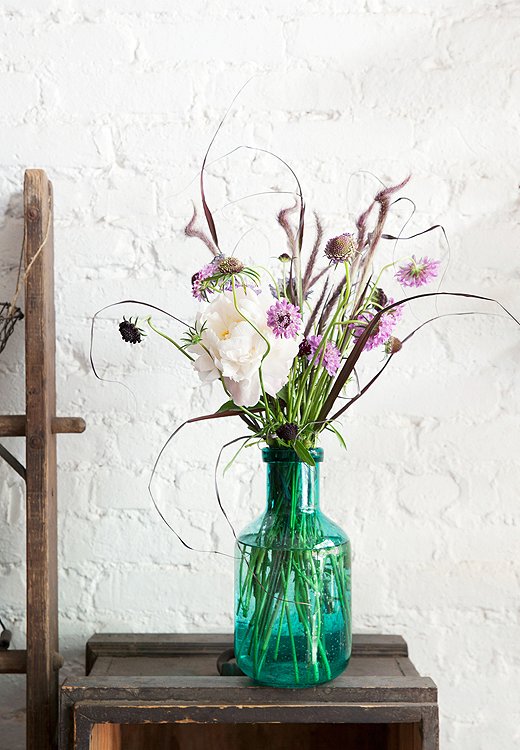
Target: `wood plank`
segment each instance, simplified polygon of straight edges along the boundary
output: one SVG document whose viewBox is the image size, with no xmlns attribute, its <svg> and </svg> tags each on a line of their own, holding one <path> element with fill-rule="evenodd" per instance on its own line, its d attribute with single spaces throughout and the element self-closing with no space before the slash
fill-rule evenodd
<svg viewBox="0 0 520 750">
<path fill-rule="evenodd" d="M 90 740 L 90 750 L 121 750 L 122 746 L 121 739 L 121 727 L 116 724 L 98 724 L 93 727 Z M 125 741 L 125 750 L 127 750 L 127 744 Z"/>
<path fill-rule="evenodd" d="M 58 701 L 58 672 L 54 668 L 54 654 L 58 652 L 56 461 L 56 440 L 51 428 L 56 406 L 55 385 L 55 334 L 53 266 L 52 187 L 43 170 L 26 170 L 24 186 L 25 251 L 25 268 L 30 269 L 25 284 L 26 437 L 27 501 L 26 527 L 27 541 L 27 750 L 50 750 L 55 747 Z"/>
<path fill-rule="evenodd" d="M 0 415 L 0 437 L 10 437 L 25 436 L 26 432 L 26 415 Z M 80 433 L 84 432 L 86 425 L 84 419 L 77 417 L 51 417 L 51 431 L 53 434 L 74 433 Z"/>
<path fill-rule="evenodd" d="M 217 676 L 216 654 L 184 654 L 176 657 L 152 656 L 128 656 L 122 657 L 98 656 L 90 671 L 90 676 L 109 676 L 113 677 L 124 676 Z M 344 675 L 351 677 L 372 676 L 402 676 L 407 674 L 401 667 L 396 657 L 364 657 L 354 656 L 350 660 Z"/>
<path fill-rule="evenodd" d="M 26 674 L 27 655 L 26 650 L 0 650 L 0 674 Z"/>
<path fill-rule="evenodd" d="M 248 705 L 216 702 L 204 705 L 189 701 L 160 702 L 140 701 L 97 701 L 78 701 L 74 706 L 74 715 L 84 721 L 88 719 L 92 725 L 99 723 L 136 724 L 145 723 L 221 724 L 280 723 L 305 724 L 309 723 L 328 724 L 367 723 L 420 723 L 422 716 L 421 707 L 414 703 L 386 703 L 382 705 L 369 703 L 321 702 L 309 702 L 305 704 L 297 704 L 281 699 L 277 703 Z"/>
<path fill-rule="evenodd" d="M 406 654 L 406 645 L 401 637 L 365 635 L 358 642 L 357 651 L 343 675 L 329 683 L 306 689 L 283 690 L 257 685 L 244 676 L 219 676 L 215 674 L 217 656 L 233 643 L 230 634 L 135 634 L 100 634 L 89 640 L 87 653 L 93 666 L 90 676 L 66 681 L 62 688 L 62 748 L 69 747 L 73 726 L 81 735 L 77 750 L 90 748 L 86 740 L 95 724 L 113 723 L 121 726 L 122 745 L 125 750 L 189 748 L 193 750 L 248 750 L 269 745 L 272 750 L 287 750 L 309 750 L 333 743 L 358 750 L 438 750 L 437 689 L 432 680 L 419 676 Z M 403 728 L 391 729 L 396 724 Z"/>
<path fill-rule="evenodd" d="M 405 657 L 396 657 L 396 661 L 403 675 L 419 676 L 419 673 L 409 658 Z"/>
<path fill-rule="evenodd" d="M 422 750 L 423 746 L 419 722 L 414 724 L 392 724 L 388 726 L 388 750 Z"/>
<path fill-rule="evenodd" d="M 124 750 L 142 750 L 148 748 L 155 750 L 173 750 L 173 748 L 187 750 L 256 750 L 267 747 L 271 750 L 318 750 L 329 747 L 360 750 L 386 750 L 388 727 L 384 724 L 296 724 L 292 723 L 282 724 L 263 723 L 265 724 L 218 725 L 163 724 L 135 725 L 123 725 L 121 729 Z"/>
<path fill-rule="evenodd" d="M 184 654 L 219 654 L 233 645 L 233 636 L 229 634 L 143 634 L 106 633 L 108 634 L 96 634 L 89 639 L 86 646 L 86 674 L 90 673 L 97 657 L 102 656 L 122 657 L 133 656 L 175 657 Z M 401 636 L 395 635 L 365 634 L 353 634 L 352 657 L 366 657 L 385 656 L 408 657 L 407 644 Z"/>
<path fill-rule="evenodd" d="M 439 746 L 439 713 L 437 704 L 431 704 L 423 708 L 423 715 L 421 729 L 422 741 L 421 750 L 438 750 Z"/>
<path fill-rule="evenodd" d="M 193 701 L 199 704 L 217 702 L 240 705 L 280 703 L 281 695 L 289 696 L 292 704 L 305 704 L 310 702 L 383 703 L 435 703 L 437 699 L 437 689 L 431 678 L 410 676 L 392 677 L 356 677 L 340 676 L 331 682 L 309 688 L 280 690 L 255 684 L 248 677 L 188 677 L 133 677 L 90 676 L 65 681 L 61 689 L 63 698 L 69 702 L 104 700 L 109 695 L 112 700 L 121 701 L 135 700 L 156 702 L 175 701 Z"/>
</svg>

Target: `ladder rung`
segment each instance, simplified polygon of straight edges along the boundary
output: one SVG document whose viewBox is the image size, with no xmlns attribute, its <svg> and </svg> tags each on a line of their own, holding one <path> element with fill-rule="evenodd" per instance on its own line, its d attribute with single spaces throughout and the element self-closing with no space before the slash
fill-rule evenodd
<svg viewBox="0 0 520 750">
<path fill-rule="evenodd" d="M 25 674 L 27 666 L 27 654 L 26 650 L 0 650 L 0 674 Z"/>
<path fill-rule="evenodd" d="M 2 415 L 0 418 L 0 437 L 5 437 L 24 436 L 26 433 L 26 419 L 25 415 Z M 86 427 L 84 419 L 76 417 L 53 417 L 51 425 L 53 434 L 72 433 L 82 433 Z"/>
</svg>

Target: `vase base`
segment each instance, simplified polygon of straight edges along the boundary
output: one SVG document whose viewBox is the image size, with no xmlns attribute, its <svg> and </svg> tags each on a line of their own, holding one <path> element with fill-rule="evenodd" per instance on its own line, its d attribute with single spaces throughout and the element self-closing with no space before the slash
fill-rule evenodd
<svg viewBox="0 0 520 750">
<path fill-rule="evenodd" d="M 264 668 L 261 676 L 256 675 L 251 663 L 246 659 L 241 659 L 238 664 L 242 672 L 257 684 L 262 686 L 286 689 L 308 689 L 329 682 L 342 674 L 347 667 L 350 659 L 344 659 L 330 665 L 330 670 L 325 670 L 320 666 L 315 670 L 302 664 L 298 665 L 298 680 L 295 679 L 295 669 L 293 663 L 273 663 Z"/>
</svg>

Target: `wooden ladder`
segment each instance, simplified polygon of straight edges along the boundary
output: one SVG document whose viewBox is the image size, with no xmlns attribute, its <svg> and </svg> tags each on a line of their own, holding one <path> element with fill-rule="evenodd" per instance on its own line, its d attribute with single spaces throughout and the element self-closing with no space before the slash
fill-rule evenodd
<svg viewBox="0 0 520 750">
<path fill-rule="evenodd" d="M 25 436 L 26 468 L 1 444 L 0 454 L 26 482 L 26 522 L 27 636 L 26 649 L 0 651 L 0 673 L 26 673 L 27 737 L 27 750 L 54 750 L 57 746 L 59 670 L 63 663 L 58 644 L 57 553 L 56 433 L 82 433 L 86 427 L 83 418 L 56 418 L 54 285 L 53 272 L 53 210 L 52 185 L 43 170 L 32 169 L 25 171 L 24 188 L 24 221 L 25 333 L 26 411 L 24 415 L 0 415 L 0 437 Z"/>
</svg>

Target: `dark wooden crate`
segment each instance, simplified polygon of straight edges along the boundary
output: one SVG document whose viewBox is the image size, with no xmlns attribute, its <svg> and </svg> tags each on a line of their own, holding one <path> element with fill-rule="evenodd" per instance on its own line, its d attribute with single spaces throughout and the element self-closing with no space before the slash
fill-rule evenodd
<svg viewBox="0 0 520 750">
<path fill-rule="evenodd" d="M 143 635 L 110 634 L 93 636 L 87 644 L 86 663 L 87 677 L 65 682 L 61 690 L 61 750 L 254 750 L 268 746 L 270 750 L 308 750 L 337 745 L 346 750 L 438 750 L 437 688 L 430 678 L 421 677 L 408 657 L 407 645 L 400 636 L 355 635 L 351 661 L 345 673 L 331 683 L 307 689 L 276 689 L 259 686 L 244 676 L 219 676 L 216 665 L 218 656 L 233 645 L 230 635 Z"/>
</svg>

